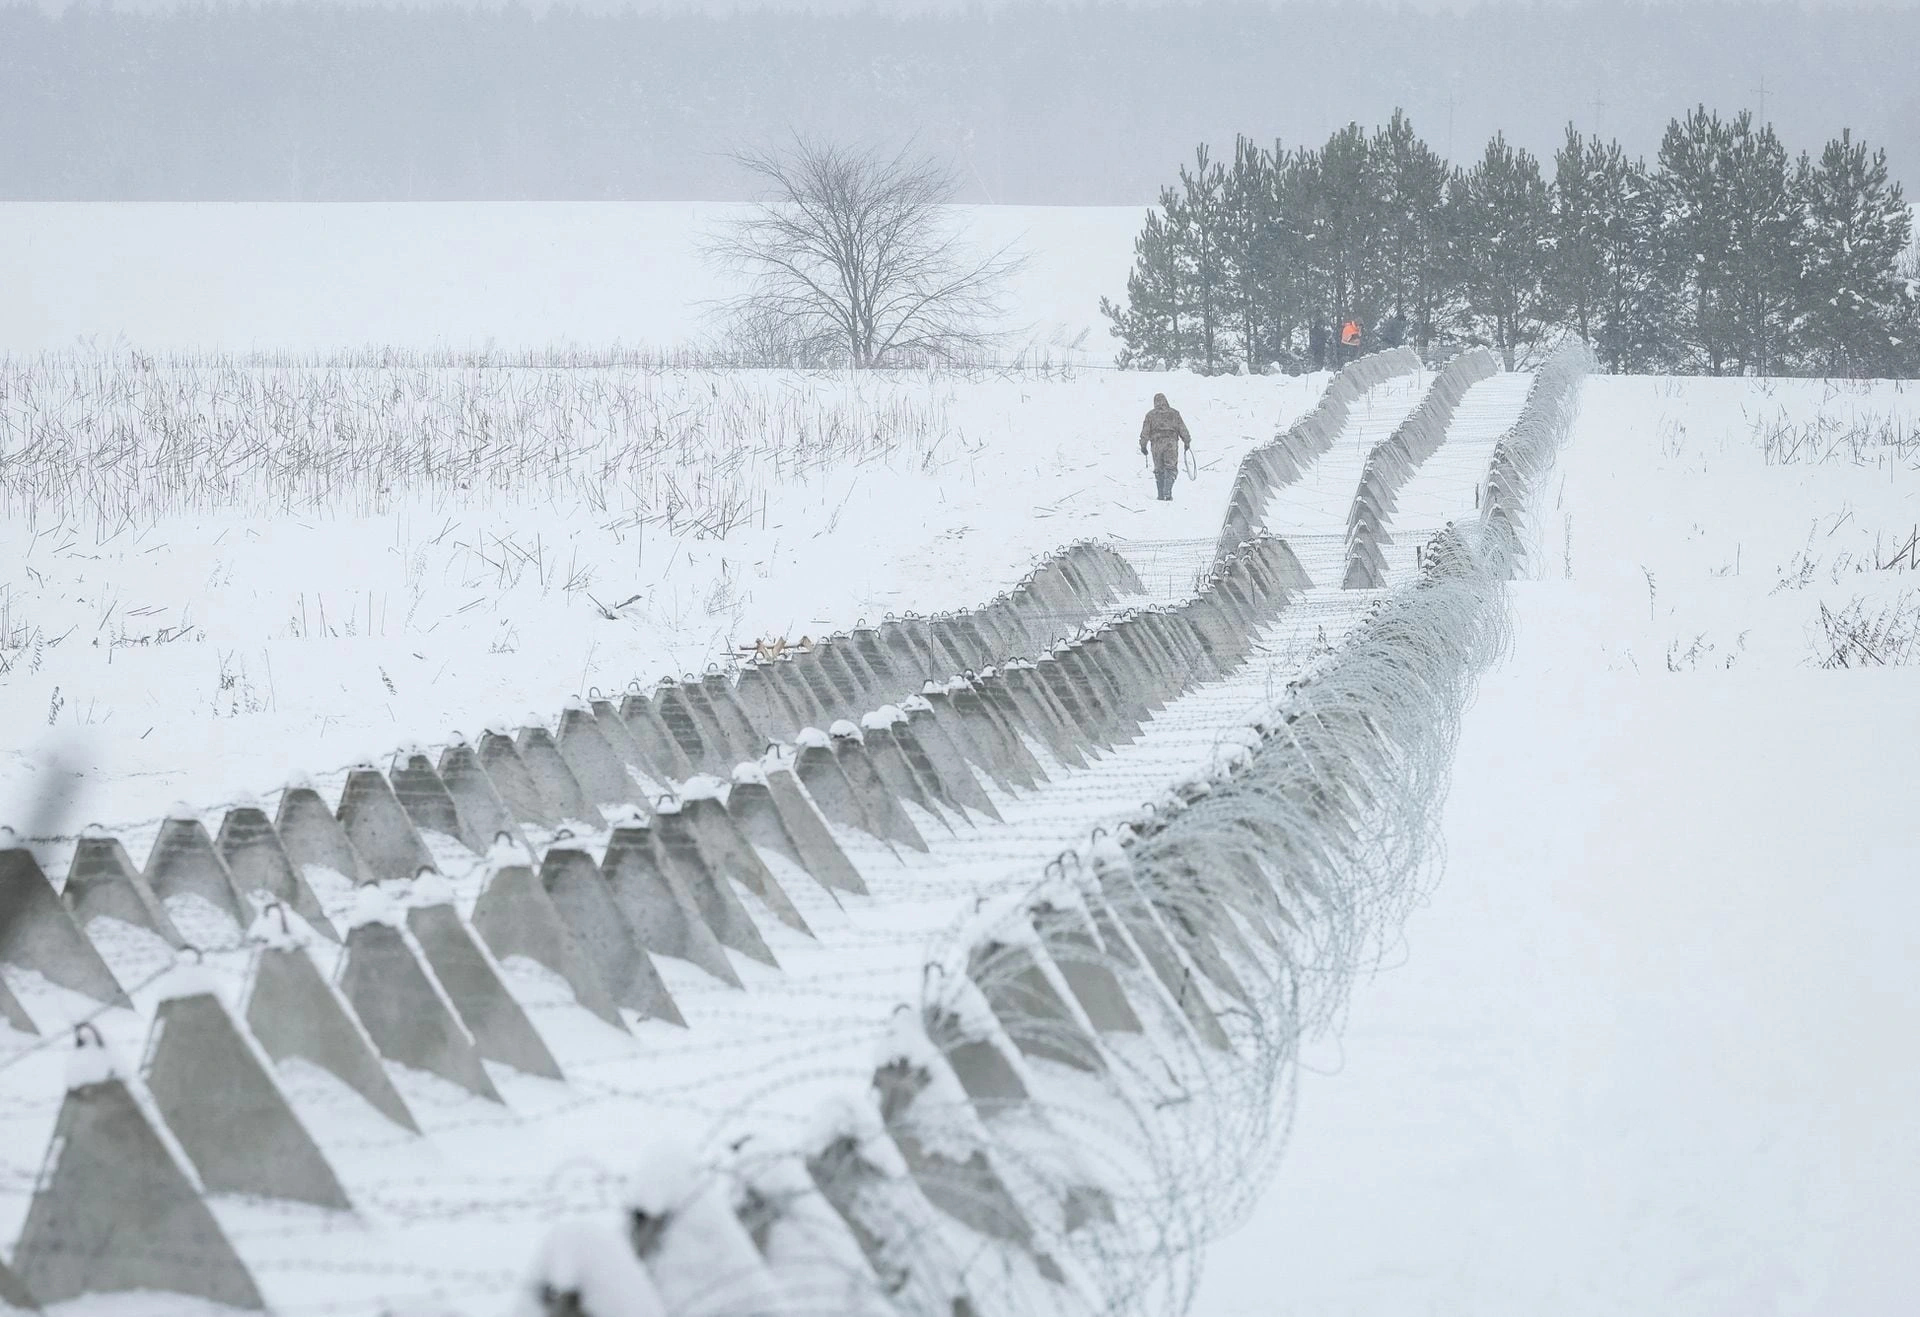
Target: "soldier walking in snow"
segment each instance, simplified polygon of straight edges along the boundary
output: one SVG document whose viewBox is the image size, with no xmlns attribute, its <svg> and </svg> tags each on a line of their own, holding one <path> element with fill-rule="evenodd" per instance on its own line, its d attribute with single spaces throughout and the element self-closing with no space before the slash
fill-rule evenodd
<svg viewBox="0 0 1920 1317">
<path fill-rule="evenodd" d="M 1141 454 L 1150 454 L 1159 501 L 1171 501 L 1173 485 L 1178 474 L 1182 445 L 1190 454 L 1191 436 L 1179 412 L 1171 407 L 1165 395 L 1157 393 L 1154 397 L 1154 405 L 1143 421 L 1140 438 Z"/>
</svg>

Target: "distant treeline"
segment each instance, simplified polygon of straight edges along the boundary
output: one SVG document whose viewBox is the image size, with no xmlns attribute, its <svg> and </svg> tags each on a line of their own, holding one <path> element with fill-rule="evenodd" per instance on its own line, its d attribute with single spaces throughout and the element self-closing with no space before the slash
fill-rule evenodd
<svg viewBox="0 0 1920 1317">
<path fill-rule="evenodd" d="M 0 0 L 0 200 L 729 200 L 748 184 L 728 153 L 776 144 L 796 129 L 839 143 L 916 144 L 953 162 L 971 202 L 1144 205 L 1155 197 L 1165 166 L 1200 140 L 1319 141 L 1346 122 L 1377 123 L 1403 105 L 1445 154 L 1460 155 L 1502 126 L 1513 143 L 1545 157 L 1570 118 L 1603 128 L 1634 153 L 1652 153 L 1669 114 L 1691 103 L 1753 107 L 1794 141 L 1819 142 L 1845 126 L 1889 148 L 1895 177 L 1920 182 L 1920 101 L 1913 90 L 1920 10 L 1765 3 L 1501 2 L 1457 12 L 1422 12 L 1392 0 L 1016 2 L 908 13 L 876 0 L 863 13 L 771 13 L 686 4 L 597 13 L 480 3 L 205 3 L 195 0 L 68 4 L 60 11 Z"/>
<path fill-rule="evenodd" d="M 1204 146 L 1163 195 L 1139 237 L 1125 305 L 1104 304 L 1126 366 L 1185 366 L 1210 372 L 1327 366 L 1354 353 L 1349 324 L 1359 331 L 1358 350 L 1409 344 L 1431 359 L 1470 345 L 1490 345 L 1512 365 L 1566 330 L 1587 338 L 1610 370 L 1865 376 L 1920 375 L 1920 317 L 1911 212 L 1881 153 L 1843 131 L 1816 155 L 1791 156 L 1774 131 L 1743 112 L 1728 119 L 1701 108 L 1669 123 L 1652 165 L 1572 126 L 1547 166 L 1497 134 L 1466 168 L 1443 161 L 1402 113 L 1371 134 L 1350 124 L 1317 149 L 1260 148 L 1241 138 L 1230 161 L 1214 160 Z"/>
</svg>

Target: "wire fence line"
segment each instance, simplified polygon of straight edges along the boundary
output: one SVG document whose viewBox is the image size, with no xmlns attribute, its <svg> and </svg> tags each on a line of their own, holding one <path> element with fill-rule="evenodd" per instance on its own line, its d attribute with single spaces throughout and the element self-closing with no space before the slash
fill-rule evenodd
<svg viewBox="0 0 1920 1317">
<path fill-rule="evenodd" d="M 1097 545 L 1074 546 L 1004 598 L 964 616 L 892 619 L 792 660 L 569 709 L 555 736 L 451 748 L 453 762 L 349 773 L 339 814 L 349 863 L 420 897 L 352 923 L 340 948 L 257 920 L 231 943 L 202 938 L 210 974 L 238 956 L 253 1025 L 266 963 L 335 965 L 304 1011 L 337 1005 L 345 1051 L 453 1070 L 448 1054 L 503 1045 L 489 974 L 543 1030 L 597 998 L 660 1054 L 643 1080 L 617 1055 L 567 1053 L 564 1095 L 497 1112 L 441 1088 L 409 1086 L 400 1110 L 437 1139 L 607 1117 L 623 1100 L 686 1106 L 711 1132 L 698 1157 L 684 1139 L 643 1152 L 635 1175 L 563 1174 L 544 1210 L 561 1218 L 515 1303 L 530 1313 L 1176 1311 L 1191 1292 L 1198 1246 L 1232 1219 L 1283 1142 L 1298 1039 L 1334 1017 L 1349 982 L 1418 889 L 1460 704 L 1505 637 L 1499 585 L 1523 546 L 1525 505 L 1570 416 L 1580 366 L 1570 353 L 1542 371 L 1521 421 L 1497 446 L 1485 508 L 1433 538 L 1417 581 L 1392 593 L 1312 591 L 1281 540 L 1238 541 L 1187 599 L 1128 609 L 1142 585 L 1128 561 Z M 395 1299 L 395 1279 L 499 1294 L 499 1272 L 480 1264 L 433 1279 L 396 1261 L 348 1266 L 320 1251 L 298 1206 L 277 1226 L 256 1198 L 252 1216 L 114 1261 L 152 1286 L 245 1297 L 249 1275 L 339 1274 L 343 1290 Z M 60 1152 L 32 1175 L 0 1178 L 0 1193 L 33 1195 L 15 1265 L 49 1297 L 82 1281 L 102 1290 L 99 1258 L 76 1248 L 103 1187 Z M 396 1170 L 356 1190 L 356 1209 L 393 1224 L 512 1220 L 525 1179 L 502 1173 L 497 1191 Z M 123 1068 L 109 1067 L 61 1101 L 54 1148 L 84 1147 L 154 1102 Z M 374 1020 L 411 965 L 450 1021 L 438 1053 Z M 115 866 L 96 853 L 108 897 L 205 880 L 219 865 Z M 145 1163 L 148 1195 L 219 1193 L 193 1145 Z M 949 879 L 942 868 L 1016 866 L 1060 850 L 1039 881 Z M 824 965 L 808 939 L 839 918 L 834 948 L 892 962 Z M 445 903 L 449 881 L 472 954 L 422 913 Z M 380 1125 L 359 1147 L 402 1156 L 414 1136 Z M 224 830 L 213 852 L 233 886 L 248 860 Z M 287 1311 L 369 1311 L 365 1297 L 317 1297 Z M 545 955 L 546 995 L 502 966 Z M 310 817 L 280 828 L 310 853 L 325 831 Z M 920 910 L 917 928 L 873 926 L 874 912 Z M 282 1197 L 296 1177 L 284 1147 L 271 1161 Z M 846 1038 L 875 1038 L 871 1063 L 848 1062 Z M 747 977 L 747 998 L 687 960 Z M 1212 766 L 1163 792 L 1172 762 Z M 694 1023 L 662 1042 L 662 1010 Z M 1112 808 L 1129 794 L 1152 802 L 1127 819 Z M 569 789 L 588 824 L 551 807 Z M 498 849 L 485 827 L 502 820 L 516 836 Z M 164 1144 L 170 1125 L 159 1109 L 145 1123 Z M 920 997 L 893 995 L 918 970 Z"/>
</svg>

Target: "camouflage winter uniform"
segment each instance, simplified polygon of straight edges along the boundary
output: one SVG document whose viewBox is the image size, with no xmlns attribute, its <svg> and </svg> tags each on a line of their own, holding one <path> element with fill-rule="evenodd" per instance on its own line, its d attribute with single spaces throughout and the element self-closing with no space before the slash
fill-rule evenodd
<svg viewBox="0 0 1920 1317">
<path fill-rule="evenodd" d="M 1180 451 L 1183 444 L 1190 448 L 1191 436 L 1179 412 L 1171 407 L 1164 394 L 1155 394 L 1153 409 L 1146 414 L 1140 434 L 1140 450 L 1142 454 L 1151 454 L 1159 500 L 1170 500 L 1172 487 L 1178 474 Z"/>
</svg>

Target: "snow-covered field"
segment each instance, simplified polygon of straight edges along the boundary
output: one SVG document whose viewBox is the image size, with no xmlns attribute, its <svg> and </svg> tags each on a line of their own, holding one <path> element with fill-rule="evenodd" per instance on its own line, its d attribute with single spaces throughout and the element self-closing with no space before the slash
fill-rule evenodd
<svg viewBox="0 0 1920 1317">
<path fill-rule="evenodd" d="M 1908 1112 L 1920 1075 L 1905 1040 L 1920 1031 L 1913 813 L 1920 696 L 1912 637 L 1919 579 L 1909 550 L 1920 505 L 1914 446 L 1920 391 L 1910 384 L 1590 378 L 1544 530 L 1540 577 L 1515 587 L 1519 641 L 1467 720 L 1444 820 L 1446 872 L 1377 977 L 1356 987 L 1348 1028 L 1309 1051 L 1289 1156 L 1253 1218 L 1215 1246 L 1195 1312 L 1213 1317 L 1276 1313 L 1904 1313 L 1915 1291 L 1908 1239 L 1920 1229 L 1919 1148 Z M 1768 462 L 1768 437 L 1814 435 L 1794 461 Z"/>
<path fill-rule="evenodd" d="M 1196 1313 L 1897 1312 L 1912 1287 L 1900 1242 L 1920 1228 L 1906 1038 L 1920 1026 L 1908 818 L 1920 717 L 1920 389 L 1894 384 L 1593 377 L 1540 513 L 1529 579 L 1513 588 L 1519 640 L 1470 713 L 1442 823 L 1446 865 L 1336 1032 L 1312 1040 L 1278 1178 L 1228 1186 L 1253 1215 L 1208 1250 Z M 124 833 L 137 863 L 173 800 L 217 824 L 220 806 L 308 774 L 331 789 L 347 765 L 497 723 L 549 722 L 565 699 L 725 663 L 747 642 L 986 602 L 1056 545 L 1100 535 L 1138 568 L 1149 599 L 1184 599 L 1210 554 L 1240 456 L 1313 407 L 1328 378 L 1195 379 L 1094 369 L 869 376 L 519 368 L 127 366 L 0 366 L 0 725 L 0 822 L 63 837 L 96 820 Z M 1334 446 L 1266 509 L 1318 587 L 1263 632 L 1252 662 L 1189 692 L 1084 769 L 1037 752 L 1051 779 L 1030 792 L 989 789 L 1005 823 L 923 825 L 927 855 L 840 832 L 872 895 L 836 893 L 779 869 L 814 939 L 750 906 L 781 969 L 734 958 L 745 993 L 668 956 L 659 967 L 690 1026 L 607 1027 L 523 960 L 507 969 L 568 1082 L 489 1067 L 504 1107 L 395 1067 L 426 1137 L 404 1136 L 323 1072 L 281 1066 L 281 1081 L 359 1210 L 356 1217 L 215 1195 L 216 1213 L 279 1312 L 497 1312 L 554 1222 L 613 1208 L 648 1145 L 801 1137 L 826 1096 L 865 1088 L 886 1023 L 982 902 L 1027 889 L 1048 859 L 1221 757 L 1372 600 L 1337 588 L 1347 516 L 1369 450 L 1420 402 L 1428 371 L 1380 385 L 1357 404 Z M 0 320 L 0 346 L 38 353 L 84 335 L 158 348 L 524 347 L 680 341 L 694 328 L 688 256 L 705 217 L 686 208 L 10 207 L 0 229 L 42 257 Z M 1017 299 L 1044 336 L 1071 340 L 1121 275 L 1136 215 L 983 212 L 982 228 L 1039 249 Z M 1399 495 L 1387 560 L 1403 582 L 1430 532 L 1475 510 L 1494 442 L 1520 414 L 1529 376 L 1497 375 L 1469 389 L 1440 448 Z M 0 1242 L 17 1235 L 66 1083 L 62 1049 L 0 1029 Z M 1166 390 L 1194 430 L 1198 475 L 1158 505 L 1135 447 L 1140 411 Z M 1028 1079 L 1094 1131 L 1139 1115 L 1055 1066 Z M 93 434 L 83 463 L 19 456 L 16 437 L 46 417 Z M 101 1023 L 123 1064 L 140 1057 L 159 980 Z M 49 1039 L 81 1003 L 7 971 Z M 145 983 L 169 953 L 133 935 L 105 948 L 124 980 Z M 487 876 L 471 855 L 434 844 L 463 911 Z M 193 972 L 233 998 L 252 949 L 231 947 Z M 194 282 L 151 256 L 199 243 L 217 276 Z M 74 1314 L 163 1311 L 151 1295 L 72 1305 Z M 1023 1311 L 1032 1276 L 1006 1273 L 993 1311 Z M 320 893 L 342 925 L 369 899 L 339 884 Z M 35 843 L 57 882 L 69 843 Z M 1167 1233 L 1227 1225 L 1200 1212 Z"/>
</svg>

